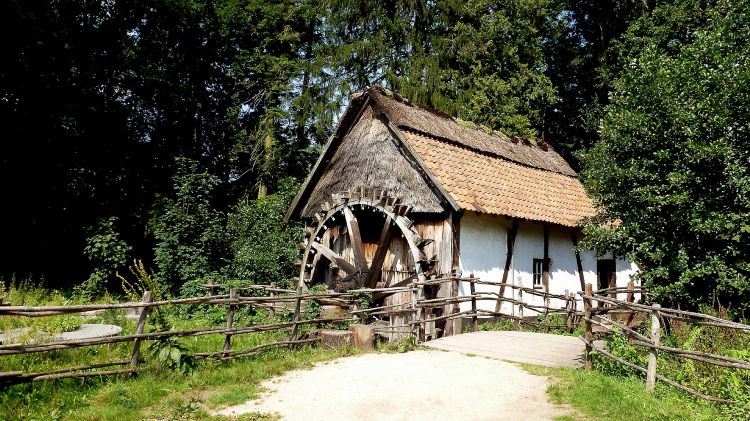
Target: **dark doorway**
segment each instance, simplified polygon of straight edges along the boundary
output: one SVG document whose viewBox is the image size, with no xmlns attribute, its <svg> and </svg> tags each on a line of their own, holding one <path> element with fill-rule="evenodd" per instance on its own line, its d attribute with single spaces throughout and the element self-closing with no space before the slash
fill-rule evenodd
<svg viewBox="0 0 750 421">
<path fill-rule="evenodd" d="M 616 287 L 616 278 L 615 259 L 601 259 L 597 261 L 598 289 L 602 289 Z"/>
</svg>

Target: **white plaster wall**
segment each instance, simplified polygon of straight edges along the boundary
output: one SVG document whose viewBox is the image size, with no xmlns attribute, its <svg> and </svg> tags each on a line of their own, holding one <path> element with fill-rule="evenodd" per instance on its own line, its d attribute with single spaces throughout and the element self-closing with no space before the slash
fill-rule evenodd
<svg viewBox="0 0 750 421">
<path fill-rule="evenodd" d="M 467 212 L 461 217 L 460 234 L 460 245 L 459 264 L 464 278 L 472 275 L 486 281 L 501 282 L 506 258 L 508 222 L 505 217 Z M 486 285 L 476 285 L 476 292 L 498 292 L 499 287 Z M 462 282 L 459 286 L 459 295 L 470 295 L 470 283 Z M 494 302 L 483 302 L 478 302 L 478 308 L 494 310 Z M 461 310 L 469 310 L 471 306 L 469 302 L 461 304 Z"/>
<path fill-rule="evenodd" d="M 470 212 L 466 212 L 461 219 L 460 232 L 460 266 L 464 277 L 474 276 L 488 281 L 501 282 L 506 258 L 507 236 L 511 223 L 508 218 Z M 568 228 L 549 225 L 549 257 L 553 260 L 550 268 L 549 293 L 564 294 L 566 290 L 573 294 L 581 290 L 580 282 L 571 234 Z M 534 258 L 544 258 L 544 247 L 543 222 L 522 221 L 519 225 L 508 283 L 531 288 L 533 284 L 532 266 Z M 593 252 L 583 251 L 581 257 L 585 282 L 597 286 L 597 261 Z M 635 264 L 621 258 L 616 260 L 617 285 L 625 287 L 637 270 Z M 500 310 L 507 314 L 519 315 L 519 307 L 504 302 Z M 526 294 L 523 298 L 524 302 L 535 305 L 544 305 L 543 298 Z M 498 292 L 500 288 L 496 286 L 476 285 L 476 291 Z M 495 305 L 494 301 L 478 301 L 478 308 L 494 310 Z M 504 295 L 509 298 L 518 298 L 518 291 L 507 287 Z M 463 282 L 460 286 L 459 294 L 466 295 L 470 293 L 468 283 Z M 551 299 L 550 307 L 563 307 L 563 300 Z M 470 310 L 471 304 L 467 302 L 461 304 L 461 311 Z M 536 314 L 531 309 L 524 309 L 524 316 Z M 603 257 L 611 259 L 611 254 Z M 579 308 L 583 308 L 579 300 Z"/>
</svg>

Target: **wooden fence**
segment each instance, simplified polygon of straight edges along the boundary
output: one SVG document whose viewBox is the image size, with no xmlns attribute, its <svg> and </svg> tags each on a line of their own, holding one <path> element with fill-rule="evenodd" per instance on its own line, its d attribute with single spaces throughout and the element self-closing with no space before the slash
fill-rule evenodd
<svg viewBox="0 0 750 421">
<path fill-rule="evenodd" d="M 478 330 L 478 318 L 509 318 L 520 324 L 549 329 L 572 329 L 579 324 L 581 313 L 576 311 L 576 297 L 572 294 L 550 294 L 540 290 L 502 283 L 483 281 L 477 278 L 443 277 L 392 288 L 361 289 L 354 292 L 317 294 L 278 288 L 274 286 L 252 286 L 229 289 L 229 294 L 215 294 L 216 290 L 226 286 L 209 284 L 204 287 L 210 292 L 207 296 L 153 301 L 151 292 L 145 292 L 141 301 L 124 303 L 29 307 L 25 306 L 0 306 L 0 316 L 31 317 L 43 317 L 100 310 L 141 309 L 134 334 L 32 344 L 0 344 L 0 357 L 121 343 L 133 343 L 130 359 L 38 372 L 11 371 L 0 373 L 0 386 L 41 380 L 126 374 L 133 374 L 142 369 L 145 361 L 140 352 L 143 342 L 175 337 L 190 337 L 208 335 L 222 335 L 225 339 L 222 349 L 211 352 L 195 353 L 191 356 L 197 359 L 209 358 L 227 360 L 251 356 L 270 348 L 294 346 L 317 341 L 317 337 L 303 338 L 299 336 L 299 326 L 343 322 L 376 323 L 375 332 L 392 339 L 413 335 L 420 341 L 454 333 L 461 333 L 459 329 L 439 331 L 435 327 L 437 322 L 460 319 L 471 320 L 472 331 Z M 185 330 L 146 332 L 146 326 L 153 309 L 164 306 L 182 306 L 186 305 L 215 305 L 227 308 L 225 327 Z M 282 310 L 293 314 L 290 321 L 240 327 L 235 326 L 234 317 L 239 308 L 246 306 L 267 309 L 271 315 Z M 286 339 L 236 351 L 232 347 L 232 336 L 271 331 L 285 331 Z M 354 303 L 356 294 L 370 293 L 379 298 L 403 292 L 411 293 L 412 299 L 407 302 L 370 308 L 358 308 Z M 348 317 L 305 319 L 301 317 L 302 307 L 310 301 L 347 308 Z M 424 288 L 451 282 L 450 296 L 437 298 L 424 298 Z M 565 318 L 565 323 L 557 324 L 531 320 L 529 312 L 542 315 L 559 314 Z M 508 315 L 498 311 L 501 302 L 507 302 L 519 308 L 519 315 Z M 393 320 L 393 314 L 410 315 L 402 324 L 382 324 L 383 319 Z M 533 305 L 523 301 L 524 296 L 540 296 L 545 305 Z M 476 285 L 485 285 L 499 288 L 499 292 L 476 292 Z M 487 301 L 496 303 L 496 311 L 478 308 L 478 304 Z M 460 282 L 469 285 L 470 295 L 458 295 Z M 517 290 L 517 298 L 503 297 L 505 289 Z M 459 305 L 466 302 L 470 303 L 470 310 L 461 311 Z M 561 304 L 555 308 L 549 304 L 555 301 Z"/>
<path fill-rule="evenodd" d="M 728 400 L 708 395 L 657 374 L 657 353 L 663 352 L 679 358 L 684 358 L 720 367 L 750 370 L 750 362 L 722 355 L 664 346 L 660 344 L 661 332 L 664 324 L 662 319 L 669 319 L 694 324 L 730 329 L 750 334 L 750 325 L 743 324 L 700 313 L 662 307 L 658 304 L 650 305 L 636 303 L 631 299 L 624 301 L 607 295 L 613 291 L 601 290 L 593 294 L 591 284 L 586 284 L 586 291 L 580 293 L 584 302 L 584 315 L 585 335 L 581 337 L 586 346 L 586 369 L 592 369 L 592 352 L 596 352 L 621 364 L 632 369 L 646 374 L 646 389 L 653 390 L 656 380 L 666 383 L 697 397 L 718 403 L 732 403 Z M 609 334 L 625 336 L 630 344 L 648 349 L 649 357 L 648 367 L 642 367 L 625 360 L 594 344 L 594 326 L 601 328 Z M 637 315 L 650 318 L 651 324 L 650 335 L 646 336 L 633 329 L 627 322 Z M 617 321 L 613 314 L 627 315 L 625 321 Z M 593 306 L 595 300 L 601 306 Z"/>
<path fill-rule="evenodd" d="M 212 358 L 226 360 L 251 356 L 269 348 L 293 346 L 317 341 L 317 338 L 299 338 L 298 329 L 300 325 L 353 321 L 351 317 L 339 318 L 321 318 L 305 320 L 300 317 L 302 303 L 312 300 L 345 303 L 352 297 L 348 294 L 306 294 L 299 291 L 293 294 L 261 296 L 241 296 L 241 288 L 232 288 L 228 294 L 202 297 L 152 301 L 152 292 L 146 291 L 141 302 L 34 307 L 24 306 L 0 306 L 0 316 L 42 317 L 99 310 L 119 310 L 135 308 L 141 311 L 134 334 L 74 340 L 64 340 L 34 344 L 0 344 L 0 357 L 128 342 L 132 342 L 131 358 L 127 360 L 107 362 L 40 372 L 13 371 L 0 373 L 0 386 L 40 380 L 125 374 L 133 374 L 142 369 L 144 361 L 140 351 L 143 342 L 175 337 L 190 337 L 208 335 L 224 335 L 223 349 L 212 352 L 191 354 L 193 358 L 200 359 Z M 182 305 L 219 305 L 227 308 L 225 327 L 200 329 L 145 332 L 145 328 L 153 309 L 164 306 L 178 306 Z M 242 327 L 234 326 L 234 317 L 237 310 L 245 306 L 270 309 L 294 308 L 292 320 L 287 321 Z M 231 344 L 233 336 L 260 332 L 281 331 L 291 331 L 287 339 L 269 343 L 242 350 L 233 350 Z M 117 366 L 126 367 L 112 370 L 95 370 Z"/>
</svg>

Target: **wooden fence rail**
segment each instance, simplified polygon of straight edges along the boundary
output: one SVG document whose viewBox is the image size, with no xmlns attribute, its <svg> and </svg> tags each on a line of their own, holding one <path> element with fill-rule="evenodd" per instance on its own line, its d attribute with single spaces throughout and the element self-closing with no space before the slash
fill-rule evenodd
<svg viewBox="0 0 750 421">
<path fill-rule="evenodd" d="M 733 403 L 728 400 L 708 395 L 657 374 L 657 356 L 660 351 L 679 358 L 683 358 L 725 368 L 750 370 L 750 362 L 727 356 L 660 345 L 662 317 L 694 324 L 735 330 L 744 333 L 750 333 L 750 325 L 735 322 L 706 314 L 662 307 L 658 304 L 649 305 L 626 301 L 602 295 L 602 289 L 593 294 L 590 284 L 586 284 L 586 292 L 579 292 L 584 301 L 584 310 L 585 334 L 580 338 L 586 345 L 586 368 L 591 369 L 592 352 L 595 352 L 630 368 L 646 374 L 646 389 L 652 391 L 657 380 L 673 386 L 699 398 L 720 403 Z M 593 344 L 593 325 L 601 327 L 610 334 L 621 335 L 627 338 L 630 344 L 648 349 L 649 354 L 648 367 L 642 367 L 627 361 Z M 632 315 L 640 313 L 651 317 L 651 328 L 649 336 L 642 334 L 627 326 L 607 316 L 615 312 L 622 313 L 624 312 Z M 604 307 L 594 307 L 592 301 L 603 303 Z M 611 293 L 605 289 L 605 293 Z"/>
<path fill-rule="evenodd" d="M 133 342 L 129 360 L 108 362 L 37 372 L 15 371 L 0 373 L 0 386 L 39 380 L 124 374 L 134 374 L 141 370 L 145 361 L 140 354 L 144 342 L 171 338 L 221 335 L 224 339 L 220 350 L 192 354 L 193 358 L 226 360 L 250 356 L 271 348 L 286 347 L 315 342 L 317 338 L 300 337 L 300 326 L 347 322 L 365 322 L 374 318 L 399 314 L 410 314 L 404 323 L 388 326 L 378 326 L 375 331 L 387 331 L 415 335 L 420 341 L 426 339 L 425 326 L 436 322 L 463 319 L 471 320 L 471 330 L 478 330 L 479 318 L 506 318 L 525 325 L 549 329 L 573 329 L 582 315 L 576 311 L 576 296 L 569 294 L 555 294 L 511 284 L 483 281 L 478 278 L 437 277 L 426 281 L 386 288 L 371 288 L 341 293 L 318 293 L 265 286 L 236 287 L 213 284 L 205 285 L 209 292 L 207 296 L 162 300 L 152 300 L 151 292 L 144 293 L 141 301 L 121 303 L 54 306 L 0 306 L 0 316 L 25 317 L 45 317 L 98 310 L 142 309 L 134 333 L 117 336 L 26 344 L 0 344 L 0 357 L 112 344 Z M 226 307 L 226 319 L 223 327 L 147 332 L 146 326 L 155 309 L 165 306 L 180 306 L 205 305 Z M 289 311 L 292 320 L 256 325 L 238 327 L 235 320 L 237 311 L 243 307 L 262 308 L 271 311 Z M 285 330 L 289 335 L 284 339 L 244 349 L 233 349 L 232 339 L 238 335 Z M 366 309 L 355 308 L 356 297 L 363 293 L 371 293 L 375 297 L 384 297 L 399 293 L 412 293 L 410 301 Z M 305 303 L 312 302 L 348 308 L 348 317 L 305 319 L 301 316 Z M 424 286 L 452 283 L 450 296 L 427 299 L 420 293 Z M 520 316 L 480 308 L 479 303 L 488 301 L 497 304 L 505 302 L 518 307 Z M 523 316 L 523 308 L 539 315 L 561 314 L 567 319 L 565 324 L 532 320 Z M 518 298 L 505 297 L 495 292 L 477 291 L 476 285 L 501 286 L 519 291 Z M 543 298 L 544 305 L 533 304 L 522 301 L 524 294 Z M 468 283 L 471 295 L 458 296 L 459 283 Z M 470 303 L 470 310 L 460 311 L 458 303 Z M 562 304 L 559 308 L 551 307 L 550 300 L 561 300 Z M 229 294 L 213 294 L 217 288 L 226 288 Z M 98 369 L 127 366 L 121 369 L 103 370 Z M 250 295 L 241 295 L 249 291 Z"/>
</svg>

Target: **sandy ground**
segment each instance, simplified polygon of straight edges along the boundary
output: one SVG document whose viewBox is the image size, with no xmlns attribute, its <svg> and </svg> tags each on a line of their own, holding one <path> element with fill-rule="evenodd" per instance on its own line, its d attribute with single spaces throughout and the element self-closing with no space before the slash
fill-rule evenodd
<svg viewBox="0 0 750 421">
<path fill-rule="evenodd" d="M 294 371 L 261 384 L 266 390 L 259 399 L 221 410 L 217 414 L 231 416 L 254 412 L 278 414 L 284 420 L 545 420 L 571 413 L 565 408 L 551 404 L 546 397 L 547 378 L 529 374 L 514 364 L 482 357 L 472 357 L 453 352 L 433 351 L 415 351 L 403 354 L 369 354 L 343 358 L 317 365 L 314 369 Z"/>
</svg>

